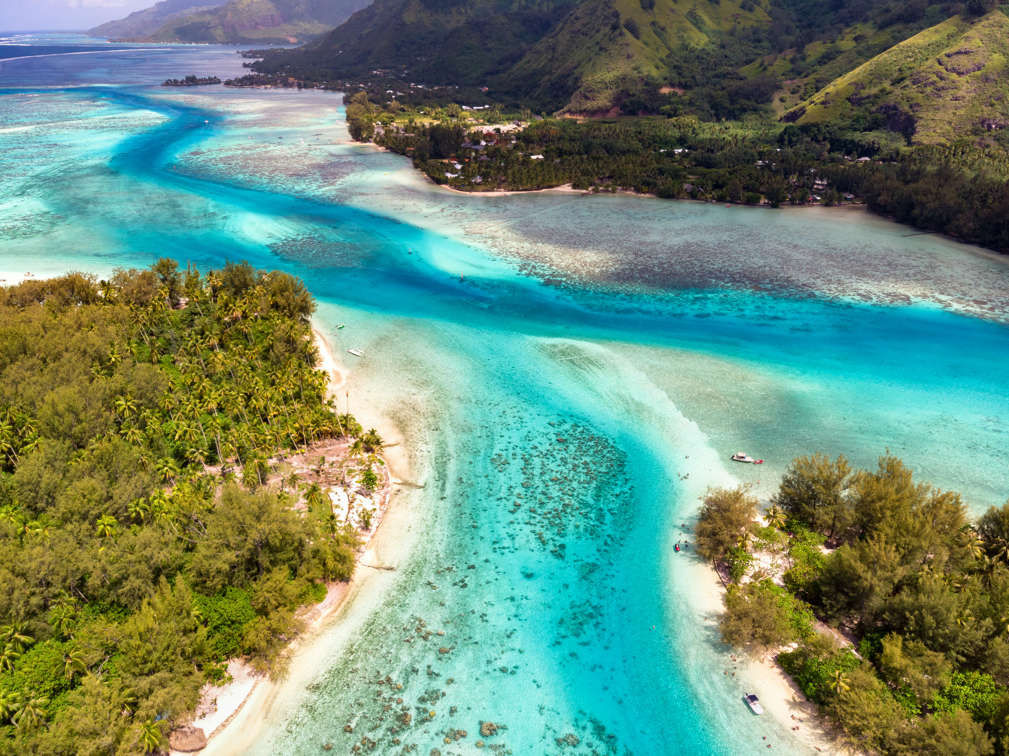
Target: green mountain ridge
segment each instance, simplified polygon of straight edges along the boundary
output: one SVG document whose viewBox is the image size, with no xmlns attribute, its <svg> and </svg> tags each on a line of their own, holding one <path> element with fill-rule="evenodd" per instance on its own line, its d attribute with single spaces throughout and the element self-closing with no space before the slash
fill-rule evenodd
<svg viewBox="0 0 1009 756">
<path fill-rule="evenodd" d="M 841 122 L 870 126 L 874 120 L 921 143 L 945 143 L 963 137 L 1009 127 L 1009 18 L 1002 11 L 993 11 L 980 18 L 953 17 L 898 44 L 835 80 L 786 115 L 786 119 L 801 124 Z"/>
<path fill-rule="evenodd" d="M 188 15 L 211 10 L 223 4 L 223 0 L 163 0 L 150 8 L 134 12 L 125 18 L 105 23 L 88 31 L 89 35 L 113 39 L 132 39 L 148 37 L 168 23 Z"/>
<path fill-rule="evenodd" d="M 378 0 L 323 38 L 301 50 L 285 52 L 271 57 L 257 69 L 266 72 L 294 69 L 310 76 L 328 76 L 331 72 L 359 76 L 378 70 L 385 70 L 431 84 L 484 85 L 489 78 L 513 65 L 530 46 L 544 36 L 574 4 L 576 0 Z"/>
<path fill-rule="evenodd" d="M 355 12 L 366 6 L 369 0 L 231 0 L 225 3 L 200 9 L 195 12 L 174 14 L 156 27 L 133 37 L 139 41 L 206 43 L 283 43 L 291 44 L 302 43 L 324 34 L 345 21 Z"/>
<path fill-rule="evenodd" d="M 328 34 L 302 49 L 267 52 L 254 70 L 342 88 L 350 82 L 387 81 L 377 91 L 385 92 L 392 82 L 464 88 L 455 98 L 473 97 L 481 86 L 487 99 L 509 107 L 574 116 L 661 115 L 694 116 L 707 121 L 737 120 L 751 116 L 806 126 L 824 124 L 855 133 L 879 132 L 881 144 L 945 143 L 967 136 L 978 137 L 1009 127 L 1006 75 L 1009 56 L 1009 17 L 988 0 L 953 2 L 910 0 L 379 0 Z M 451 88 L 433 99 L 452 97 Z"/>
<path fill-rule="evenodd" d="M 661 79 L 667 72 L 666 59 L 675 51 L 700 49 L 744 28 L 770 26 L 770 17 L 764 8 L 747 0 L 723 0 L 717 3 L 697 3 L 691 0 L 587 0 L 575 8 L 551 33 L 537 43 L 505 77 L 509 90 L 524 89 L 535 98 L 554 99 L 561 96 L 569 100 L 564 111 L 575 112 L 607 111 L 618 105 L 614 98 L 622 85 L 641 79 Z"/>
</svg>

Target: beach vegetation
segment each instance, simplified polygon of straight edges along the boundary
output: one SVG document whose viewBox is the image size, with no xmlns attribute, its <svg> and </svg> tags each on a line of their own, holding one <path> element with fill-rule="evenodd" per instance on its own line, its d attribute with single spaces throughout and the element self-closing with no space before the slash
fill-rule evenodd
<svg viewBox="0 0 1009 756">
<path fill-rule="evenodd" d="M 800 688 L 851 741 L 878 753 L 1007 753 L 1009 718 L 1009 565 L 1006 560 L 1009 505 L 993 507 L 972 522 L 960 495 L 918 482 L 903 460 L 885 453 L 873 468 L 854 470 L 843 457 L 806 456 L 793 460 L 772 500 L 787 516 L 781 531 L 788 538 L 787 558 L 779 571 L 784 587 L 774 584 L 775 574 L 745 574 L 727 590 L 722 626 L 723 640 L 738 647 L 779 648 L 778 662 Z M 785 616 L 808 618 L 809 622 L 785 623 Z M 751 548 L 754 544 L 740 538 L 734 548 Z M 813 618 L 834 627 L 816 629 Z M 795 602 L 790 608 L 778 592 Z"/>
<path fill-rule="evenodd" d="M 286 486 L 281 458 L 316 442 L 362 432 L 350 415 L 339 416 L 327 395 L 327 376 L 317 369 L 309 319 L 315 306 L 300 280 L 236 263 L 202 274 L 164 259 L 146 271 L 119 271 L 104 281 L 77 274 L 0 289 L 0 745 L 3 753 L 77 753 L 83 744 L 96 753 L 154 752 L 162 748 L 171 724 L 195 706 L 202 684 L 222 678 L 224 660 L 241 654 L 265 672 L 281 670 L 286 646 L 298 630 L 297 608 L 325 593 L 325 583 L 350 578 L 357 533 L 328 519 L 305 515 L 300 486 Z M 364 443 L 376 451 L 382 442 L 373 431 Z"/>
<path fill-rule="evenodd" d="M 822 547 L 825 540 L 824 536 L 796 522 L 789 523 L 788 554 L 791 565 L 783 575 L 783 584 L 796 595 L 805 596 L 810 589 L 816 585 L 826 562 L 826 555 Z"/>
<path fill-rule="evenodd" d="M 763 649 L 778 647 L 811 636 L 814 617 L 808 606 L 784 589 L 767 579 L 729 586 L 725 601 L 725 611 L 720 622 L 720 630 L 723 641 L 733 646 Z"/>
<path fill-rule="evenodd" d="M 774 506 L 799 523 L 808 524 L 815 532 L 823 532 L 828 540 L 843 540 L 854 524 L 854 514 L 847 494 L 853 477 L 851 468 L 847 460 L 842 456 L 833 461 L 823 455 L 816 454 L 795 459 L 783 477 L 773 501 Z"/>
<path fill-rule="evenodd" d="M 757 509 L 757 502 L 746 487 L 738 487 L 733 489 L 718 488 L 708 491 L 704 499 L 695 532 L 697 552 L 704 558 L 716 563 L 726 559 L 732 549 L 745 544 L 754 526 L 753 522 Z"/>
</svg>

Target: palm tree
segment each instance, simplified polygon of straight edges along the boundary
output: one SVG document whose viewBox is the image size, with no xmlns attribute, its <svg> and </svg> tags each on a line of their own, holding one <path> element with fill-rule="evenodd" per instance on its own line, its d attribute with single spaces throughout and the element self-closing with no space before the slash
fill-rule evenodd
<svg viewBox="0 0 1009 756">
<path fill-rule="evenodd" d="M 21 516 L 19 511 L 14 507 L 10 505 L 6 505 L 0 508 L 0 522 L 5 523 L 10 526 L 16 531 L 21 531 Z"/>
<path fill-rule="evenodd" d="M 54 627 L 61 636 L 68 636 L 72 630 L 76 622 L 77 616 L 77 608 L 74 602 L 64 595 L 57 599 L 50 608 L 48 617 L 50 625 Z"/>
<path fill-rule="evenodd" d="M 127 395 L 117 397 L 114 404 L 117 414 L 125 420 L 132 418 L 136 413 L 138 409 L 138 405 L 136 401 Z"/>
<path fill-rule="evenodd" d="M 122 712 L 124 716 L 131 716 L 137 711 L 139 704 L 139 697 L 133 688 L 126 688 L 122 694 L 122 703 L 123 707 Z"/>
<path fill-rule="evenodd" d="M 122 437 L 129 443 L 134 445 L 138 445 L 142 443 L 144 439 L 144 435 L 141 429 L 132 424 L 128 426 L 124 426 L 121 430 Z"/>
<path fill-rule="evenodd" d="M 171 525 L 175 519 L 176 511 L 174 504 L 167 496 L 164 492 L 160 490 L 151 495 L 151 511 L 155 520 L 161 523 Z"/>
<path fill-rule="evenodd" d="M 0 653 L 0 671 L 12 672 L 17 659 L 21 656 L 21 652 L 11 644 L 7 642 Z"/>
<path fill-rule="evenodd" d="M 64 661 L 64 674 L 67 680 L 72 681 L 75 675 L 84 673 L 87 668 L 83 655 L 79 649 L 74 648 L 70 650 L 65 654 Z"/>
<path fill-rule="evenodd" d="M 202 447 L 192 446 L 187 448 L 185 454 L 187 461 L 192 465 L 200 465 L 204 463 L 206 459 L 206 453 Z"/>
<path fill-rule="evenodd" d="M 325 507 L 328 502 L 328 498 L 320 486 L 316 483 L 312 483 L 305 491 L 305 503 L 310 510 L 317 509 Z"/>
<path fill-rule="evenodd" d="M 103 538 L 111 538 L 118 532 L 118 521 L 111 515 L 106 514 L 100 517 L 97 521 L 96 526 L 97 534 Z"/>
<path fill-rule="evenodd" d="M 840 670 L 836 670 L 833 676 L 832 683 L 832 687 L 836 695 L 840 695 L 850 689 L 846 674 Z"/>
<path fill-rule="evenodd" d="M 26 523 L 24 527 L 24 531 L 27 536 L 34 538 L 39 538 L 46 539 L 49 535 L 49 529 L 43 525 L 39 520 L 33 520 Z"/>
<path fill-rule="evenodd" d="M 8 421 L 0 421 L 0 456 L 8 456 L 12 458 L 15 463 L 17 463 L 17 457 L 15 445 L 14 446 L 15 436 L 13 427 Z"/>
<path fill-rule="evenodd" d="M 765 511 L 765 518 L 769 526 L 781 530 L 785 527 L 787 518 L 784 511 L 776 505 L 773 505 Z"/>
<path fill-rule="evenodd" d="M 141 497 L 132 501 L 127 504 L 127 512 L 133 521 L 142 524 L 150 513 L 151 509 L 150 502 L 145 498 Z"/>
<path fill-rule="evenodd" d="M 169 482 L 179 475 L 180 469 L 175 460 L 171 458 L 163 458 L 156 464 L 156 470 L 161 477 L 165 482 Z"/>
<path fill-rule="evenodd" d="M 160 752 L 163 740 L 163 734 L 157 723 L 150 721 L 146 721 L 141 725 L 140 732 L 141 745 L 146 754 Z"/>
<path fill-rule="evenodd" d="M 0 626 L 0 640 L 14 647 L 16 651 L 21 652 L 34 642 L 34 638 L 27 633 L 22 625 L 18 624 L 9 624 L 11 625 Z"/>
<path fill-rule="evenodd" d="M 0 689 L 0 721 L 10 721 L 20 708 L 20 697 L 16 692 Z"/>
<path fill-rule="evenodd" d="M 373 453 L 380 451 L 384 444 L 382 439 L 374 428 L 372 428 L 365 432 L 360 438 L 366 451 Z"/>
<path fill-rule="evenodd" d="M 961 531 L 965 548 L 970 557 L 976 560 L 981 560 L 985 555 L 984 544 L 976 530 L 969 526 L 965 526 Z"/>
<path fill-rule="evenodd" d="M 45 719 L 45 708 L 49 702 L 48 698 L 44 697 L 36 697 L 25 700 L 20 709 L 14 716 L 12 722 L 20 729 L 32 729 L 40 725 Z"/>
</svg>

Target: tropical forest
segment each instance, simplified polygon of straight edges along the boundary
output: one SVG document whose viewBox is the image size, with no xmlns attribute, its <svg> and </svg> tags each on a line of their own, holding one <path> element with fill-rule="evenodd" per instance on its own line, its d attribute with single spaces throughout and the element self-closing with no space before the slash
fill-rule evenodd
<svg viewBox="0 0 1009 756">
<path fill-rule="evenodd" d="M 915 481 L 912 472 L 899 458 L 883 455 L 875 469 L 855 470 L 843 456 L 834 459 L 818 454 L 794 459 L 766 511 L 758 518 L 758 502 L 746 487 L 708 491 L 696 527 L 696 551 L 715 565 L 728 589 L 719 631 L 726 644 L 758 653 L 771 653 L 804 694 L 857 749 L 886 754 L 960 754 L 964 756 L 1009 753 L 1009 502 L 972 520 L 960 495 Z"/>
<path fill-rule="evenodd" d="M 300 280 L 236 263 L 202 274 L 163 258 L 149 270 L 123 270 L 103 281 L 80 273 L 44 281 L 29 280 L 0 293 L 0 753 L 138 753 L 163 751 L 172 722 L 195 707 L 201 685 L 224 678 L 227 659 L 242 655 L 263 671 L 282 672 L 285 648 L 299 630 L 298 607 L 321 600 L 328 582 L 348 580 L 354 565 L 355 531 L 336 522 L 329 499 L 285 470 L 284 457 L 323 439 L 362 437 L 377 445 L 348 414 L 338 414 L 327 396 L 328 376 L 317 369 L 309 319 L 315 304 Z"/>
</svg>

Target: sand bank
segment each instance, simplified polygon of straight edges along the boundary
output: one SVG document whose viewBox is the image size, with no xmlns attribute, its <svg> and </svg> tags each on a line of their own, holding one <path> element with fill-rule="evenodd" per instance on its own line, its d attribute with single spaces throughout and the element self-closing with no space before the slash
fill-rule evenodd
<svg viewBox="0 0 1009 756">
<path fill-rule="evenodd" d="M 426 174 L 422 174 L 435 186 L 444 191 L 455 194 L 478 197 L 499 197 L 517 195 L 525 195 L 549 193 L 558 194 L 584 195 L 593 193 L 587 190 L 574 189 L 570 183 L 558 186 L 534 190 L 474 190 L 470 191 L 457 189 L 445 184 L 437 184 Z"/>
</svg>

